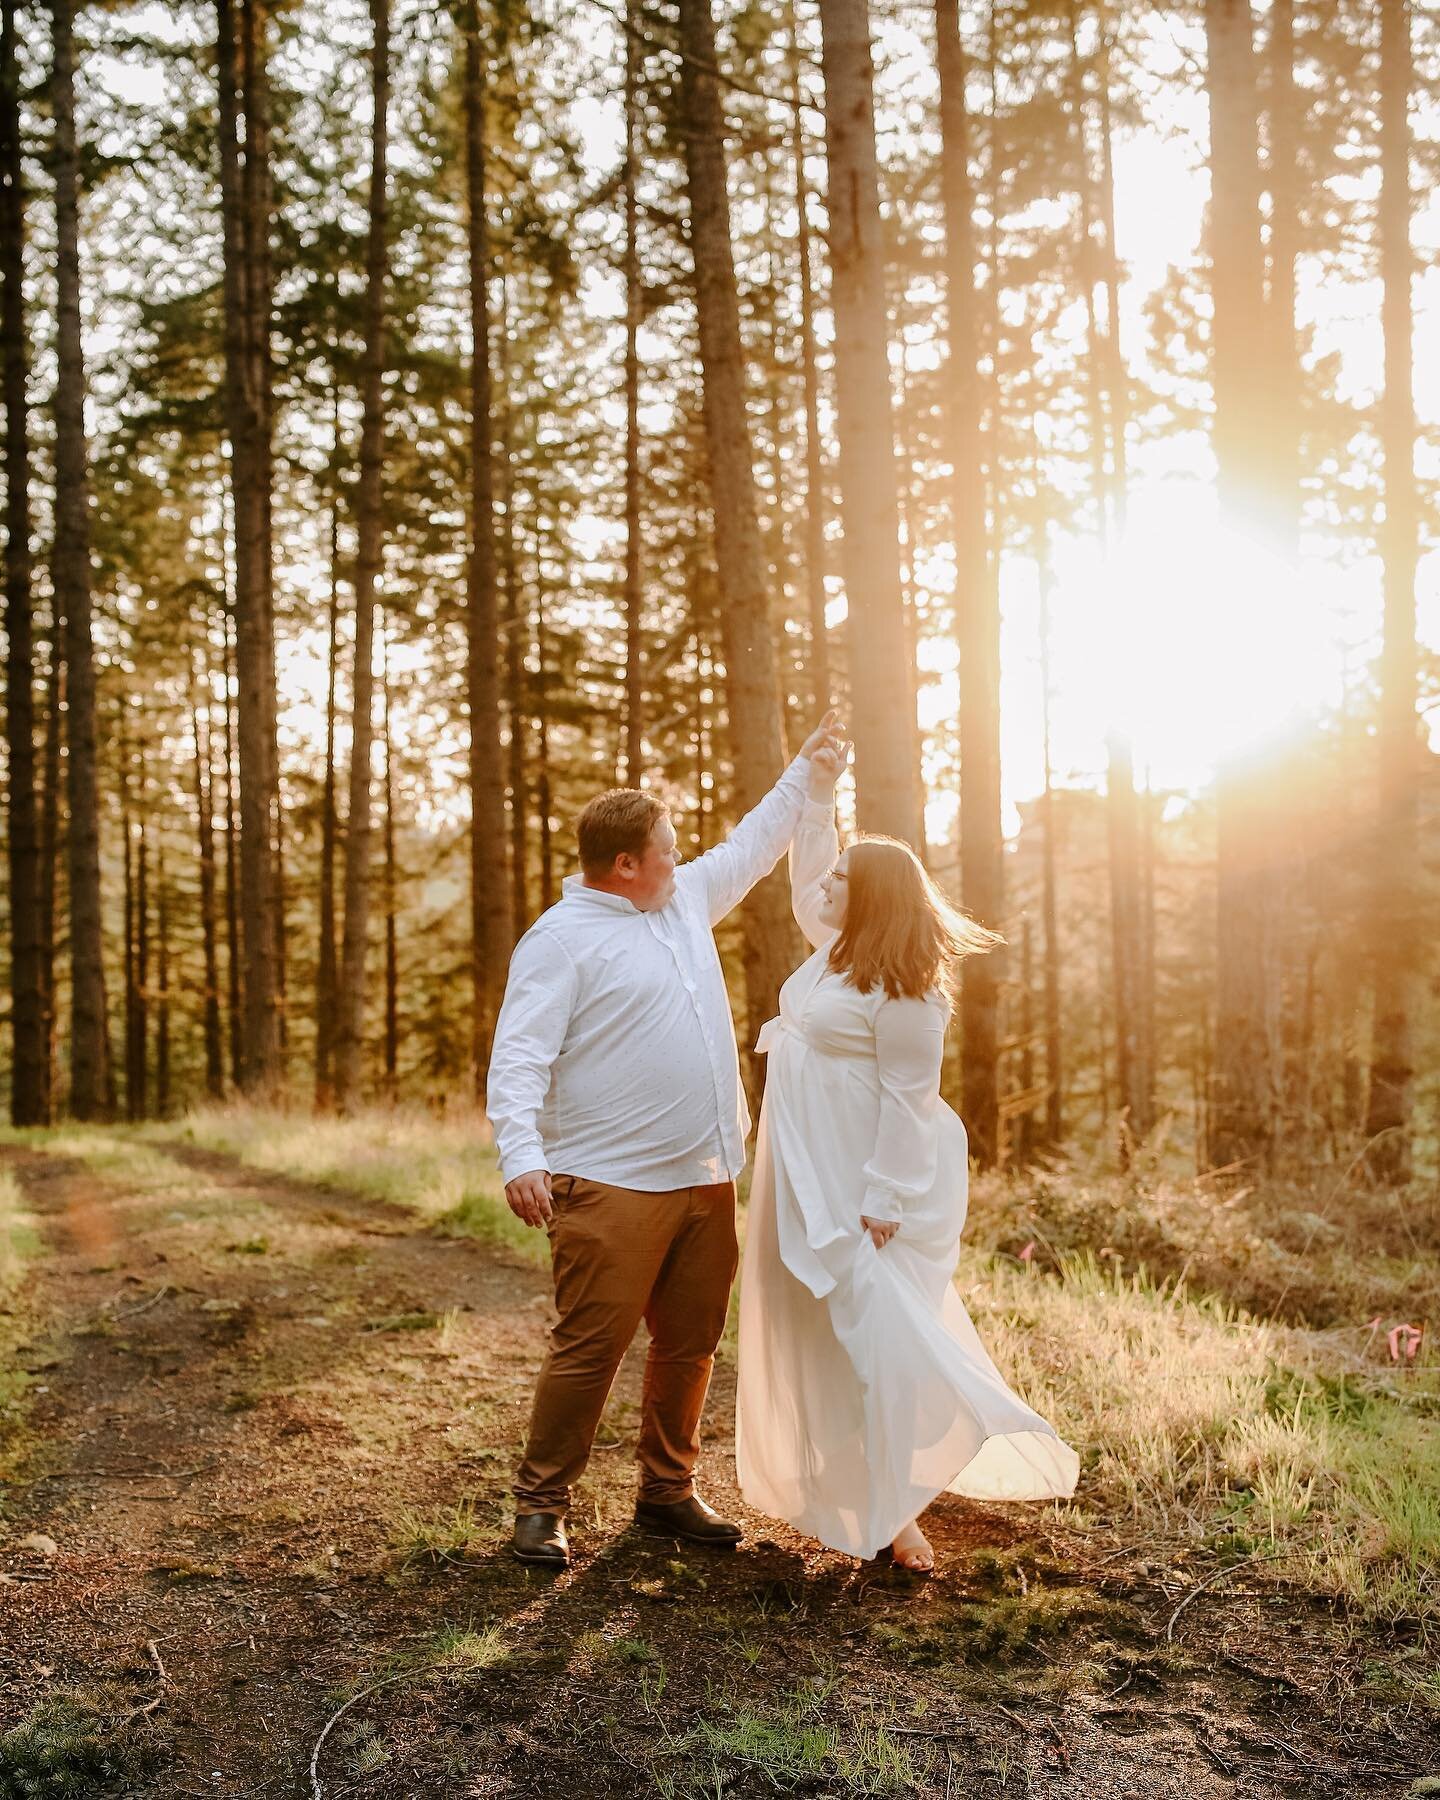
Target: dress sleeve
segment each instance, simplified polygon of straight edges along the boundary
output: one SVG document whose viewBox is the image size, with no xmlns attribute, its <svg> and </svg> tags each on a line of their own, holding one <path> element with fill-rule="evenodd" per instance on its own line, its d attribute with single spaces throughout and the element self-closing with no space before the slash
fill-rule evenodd
<svg viewBox="0 0 1440 1800">
<path fill-rule="evenodd" d="M 939 1129 L 939 1083 L 946 1025 L 946 1014 L 934 998 L 882 999 L 875 1016 L 875 1039 L 881 1091 L 879 1118 L 874 1151 L 863 1172 L 867 1184 L 861 1214 L 876 1221 L 901 1222 L 906 1204 L 926 1194 L 935 1180 Z"/>
<path fill-rule="evenodd" d="M 817 950 L 837 936 L 834 928 L 820 923 L 817 915 L 823 898 L 819 885 L 840 854 L 832 797 L 826 801 L 806 800 L 789 852 L 789 865 L 793 914 L 807 941 Z"/>
<path fill-rule="evenodd" d="M 790 843 L 805 800 L 810 767 L 808 758 L 798 757 L 789 765 L 771 791 L 741 819 L 725 840 L 690 863 L 681 865 L 677 878 L 680 884 L 702 892 L 711 926 L 717 924 L 774 867 Z"/>
<path fill-rule="evenodd" d="M 538 1120 L 551 1084 L 553 1067 L 566 1038 L 578 989 L 576 966 L 558 940 L 548 931 L 533 929 L 523 937 L 512 955 L 504 999 L 494 1033 L 487 1080 L 487 1111 L 493 1127 L 504 1180 L 509 1181 L 523 1173 L 548 1168 Z"/>
</svg>

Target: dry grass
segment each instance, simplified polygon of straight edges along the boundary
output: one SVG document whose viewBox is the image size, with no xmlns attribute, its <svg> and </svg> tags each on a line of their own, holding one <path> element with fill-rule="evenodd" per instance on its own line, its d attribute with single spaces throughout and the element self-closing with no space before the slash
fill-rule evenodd
<svg viewBox="0 0 1440 1800">
<path fill-rule="evenodd" d="M 1123 1521 L 1136 1538 L 1267 1559 L 1265 1573 L 1335 1599 L 1359 1615 L 1389 1621 L 1440 1619 L 1440 1370 L 1426 1340 L 1412 1363 L 1393 1368 L 1374 1318 L 1390 1323 L 1440 1282 L 1440 1248 L 1403 1199 L 1327 1189 L 1226 1194 L 1208 1184 L 1055 1170 L 978 1181 L 959 1283 L 983 1336 L 1011 1380 L 1083 1453 L 1081 1493 L 1064 1517 L 1080 1531 Z M 380 1199 L 441 1230 L 461 1230 L 541 1256 L 545 1239 L 520 1227 L 505 1208 L 487 1130 L 474 1112 L 373 1111 L 345 1121 L 243 1107 L 205 1110 L 159 1133 L 238 1157 L 255 1168 Z M 67 1132 L 53 1146 L 151 1191 L 174 1180 L 174 1165 L 159 1149 L 120 1132 Z M 456 1520 L 397 1520 L 397 1537 L 414 1553 L 464 1550 Z"/>
<path fill-rule="evenodd" d="M 446 1235 L 478 1237 L 542 1261 L 546 1250 L 544 1238 L 521 1225 L 506 1207 L 488 1123 L 475 1109 L 459 1107 L 440 1113 L 417 1108 L 376 1108 L 350 1118 L 318 1117 L 308 1112 L 233 1105 L 197 1109 L 176 1125 L 156 1128 L 156 1135 L 237 1157 L 252 1167 L 327 1188 L 351 1191 L 416 1213 Z"/>
</svg>

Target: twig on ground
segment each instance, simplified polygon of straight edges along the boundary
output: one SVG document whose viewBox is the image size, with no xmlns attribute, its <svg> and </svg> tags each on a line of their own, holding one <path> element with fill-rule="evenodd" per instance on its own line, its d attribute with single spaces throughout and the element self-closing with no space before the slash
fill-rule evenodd
<svg viewBox="0 0 1440 1800">
<path fill-rule="evenodd" d="M 146 1301 L 133 1308 L 127 1309 L 115 1305 L 115 1317 L 128 1320 L 137 1317 L 147 1311 L 165 1297 L 175 1291 L 171 1285 L 167 1283 L 162 1285 L 158 1291 Z"/>
<path fill-rule="evenodd" d="M 147 1653 L 156 1670 L 158 1683 L 155 1695 L 147 1702 L 128 1713 L 121 1721 L 121 1725 L 127 1725 L 140 1718 L 148 1716 L 158 1709 L 167 1693 L 174 1685 L 169 1677 L 159 1653 L 156 1642 L 152 1639 L 146 1642 Z"/>
<path fill-rule="evenodd" d="M 384 1688 L 431 1672 L 428 1668 L 420 1667 L 402 1671 L 382 1679 L 359 1691 L 334 1712 L 326 1722 L 313 1748 L 309 1766 L 312 1800 L 323 1800 L 323 1791 L 319 1773 L 319 1763 L 324 1744 L 334 1727 L 347 1712 L 362 1700 Z"/>
<path fill-rule="evenodd" d="M 1191 1587 L 1172 1613 L 1167 1624 L 1165 1635 L 1167 1641 L 1173 1641 L 1174 1628 L 1181 1615 L 1201 1593 L 1226 1577 L 1241 1569 L 1259 1564 L 1289 1559 L 1296 1553 L 1290 1550 L 1253 1555 L 1233 1564 L 1225 1565 L 1215 1570 L 1201 1582 Z"/>
</svg>

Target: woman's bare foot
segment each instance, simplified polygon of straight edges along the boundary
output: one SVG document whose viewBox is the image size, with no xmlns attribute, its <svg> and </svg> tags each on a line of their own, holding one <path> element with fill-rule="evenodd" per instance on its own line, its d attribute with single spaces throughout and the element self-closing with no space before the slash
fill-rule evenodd
<svg viewBox="0 0 1440 1800">
<path fill-rule="evenodd" d="M 896 1565 L 916 1573 L 928 1573 L 934 1571 L 935 1557 L 933 1548 L 920 1529 L 917 1522 L 912 1522 L 898 1533 L 892 1542 L 892 1556 Z"/>
</svg>

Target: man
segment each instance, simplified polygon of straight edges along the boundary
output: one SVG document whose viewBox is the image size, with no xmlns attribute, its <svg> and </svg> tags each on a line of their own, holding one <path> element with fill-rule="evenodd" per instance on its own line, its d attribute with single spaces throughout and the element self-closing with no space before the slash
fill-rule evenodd
<svg viewBox="0 0 1440 1800">
<path fill-rule="evenodd" d="M 549 1230 L 558 1318 L 537 1385 L 526 1452 L 516 1482 L 515 1554 L 522 1562 L 561 1568 L 570 1561 L 564 1519 L 616 1372 L 643 1317 L 652 1333 L 643 1389 L 637 1524 L 708 1545 L 734 1545 L 742 1534 L 693 1493 L 699 1422 L 737 1264 L 735 1189 L 749 1126 L 728 999 L 712 928 L 770 871 L 788 847 L 808 796 L 828 806 L 842 761 L 833 712 L 827 714 L 775 787 L 719 846 L 681 868 L 668 810 L 652 793 L 617 789 L 589 801 L 577 824 L 582 873 L 565 880 L 562 899 L 534 924 L 515 948 L 491 1055 L 487 1101 L 512 1211 L 529 1225 Z"/>
</svg>

